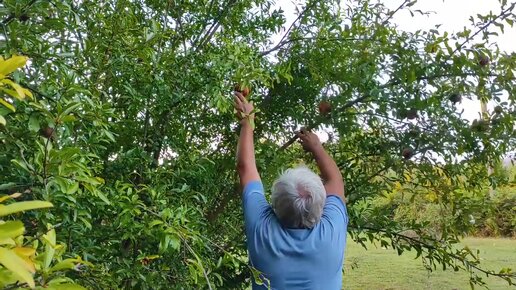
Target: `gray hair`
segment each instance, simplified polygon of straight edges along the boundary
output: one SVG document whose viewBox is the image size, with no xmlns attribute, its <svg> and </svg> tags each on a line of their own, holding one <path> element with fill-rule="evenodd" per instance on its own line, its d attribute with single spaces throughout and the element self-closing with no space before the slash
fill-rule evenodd
<svg viewBox="0 0 516 290">
<path fill-rule="evenodd" d="M 320 177 L 305 166 L 301 166 L 296 168 L 286 170 L 273 184 L 271 200 L 272 206 L 277 217 L 284 226 L 292 228 L 312 228 L 320 221 L 323 211 L 326 198 L 326 194 L 324 186 Z"/>
</svg>

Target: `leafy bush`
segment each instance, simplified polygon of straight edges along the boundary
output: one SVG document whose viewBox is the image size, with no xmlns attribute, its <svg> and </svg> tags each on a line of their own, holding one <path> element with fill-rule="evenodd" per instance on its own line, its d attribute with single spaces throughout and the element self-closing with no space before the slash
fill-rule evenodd
<svg viewBox="0 0 516 290">
<path fill-rule="evenodd" d="M 516 187 L 512 186 L 498 187 L 496 193 L 485 201 L 485 206 L 478 219 L 475 234 L 482 236 L 503 237 L 516 237 L 516 215 L 513 213 L 516 212 Z"/>
</svg>

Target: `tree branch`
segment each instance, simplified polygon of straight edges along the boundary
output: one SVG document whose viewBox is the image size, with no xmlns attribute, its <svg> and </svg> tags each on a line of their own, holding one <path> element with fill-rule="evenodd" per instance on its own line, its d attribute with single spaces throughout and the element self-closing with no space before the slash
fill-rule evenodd
<svg viewBox="0 0 516 290">
<path fill-rule="evenodd" d="M 483 269 L 478 266 L 473 262 L 465 258 L 453 253 L 447 252 L 444 249 L 440 249 L 423 241 L 419 239 L 415 238 L 402 234 L 399 232 L 392 232 L 388 230 L 375 228 L 366 226 L 362 226 L 354 229 L 358 230 L 363 229 L 379 233 L 384 233 L 390 236 L 394 236 L 407 242 L 412 246 L 417 245 L 428 250 L 446 252 L 446 255 L 448 255 L 454 259 L 462 262 L 465 267 L 469 267 L 479 271 L 489 276 L 490 275 L 499 277 L 504 278 L 516 278 L 516 273 L 498 273 L 491 270 L 487 270 Z M 438 243 L 441 241 L 433 241 Z"/>
<path fill-rule="evenodd" d="M 458 46 L 456 48 L 450 55 L 450 57 L 452 56 L 463 47 L 466 43 L 470 41 L 481 32 L 487 28 L 497 20 L 498 18 L 507 16 L 506 13 L 513 10 L 516 6 L 516 2 L 513 2 L 510 7 L 505 10 L 504 10 L 498 15 L 487 23 L 481 27 L 472 35 L 467 37 L 465 41 L 463 42 Z"/>
<path fill-rule="evenodd" d="M 285 40 L 290 34 L 293 30 L 296 24 L 306 13 L 307 12 L 316 5 L 319 1 L 313 1 L 313 2 L 305 7 L 305 8 L 291 24 L 276 46 L 264 52 L 260 53 L 261 56 L 267 55 L 267 54 L 280 48 L 286 44 L 293 42 L 289 40 Z"/>
<path fill-rule="evenodd" d="M 286 40 L 277 44 L 277 45 L 270 49 L 264 51 L 259 54 L 260 56 L 264 56 L 283 47 L 285 45 L 294 42 L 298 41 L 311 40 L 333 41 L 372 41 L 372 39 L 362 38 L 364 39 L 356 38 L 341 38 L 337 37 L 333 38 L 328 38 L 308 37 L 301 37 L 297 38 L 294 38 Z"/>
<path fill-rule="evenodd" d="M 344 110 L 358 103 L 362 102 L 368 98 L 370 96 L 367 95 L 363 96 L 348 102 L 340 109 Z M 284 150 L 294 143 L 298 138 L 296 134 L 295 136 L 291 137 L 287 142 L 280 147 L 280 150 Z M 321 124 L 322 122 L 320 121 L 306 128 L 307 130 L 311 130 L 315 128 Z"/>
</svg>

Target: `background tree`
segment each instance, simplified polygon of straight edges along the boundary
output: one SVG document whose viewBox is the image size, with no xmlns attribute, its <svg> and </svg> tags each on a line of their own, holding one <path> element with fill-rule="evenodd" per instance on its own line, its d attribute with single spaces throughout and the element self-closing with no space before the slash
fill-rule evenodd
<svg viewBox="0 0 516 290">
<path fill-rule="evenodd" d="M 185 1 L 131 0 L 81 1 L 6 0 L 1 2 L 3 37 L 0 41 L 3 56 L 21 54 L 30 57 L 30 66 L 11 77 L 32 91 L 36 100 L 21 101 L 4 97 L 17 105 L 16 113 L 2 107 L 0 113 L 9 126 L 0 128 L 0 183 L 6 192 L 28 191 L 31 198 L 53 202 L 54 209 L 24 216 L 26 224 L 33 219 L 41 220 L 29 233 L 44 232 L 46 223 L 61 224 L 56 230 L 69 251 L 95 264 L 96 268 L 70 275 L 84 286 L 95 289 L 122 288 L 149 289 L 191 286 L 208 288 L 244 288 L 253 272 L 247 267 L 239 195 L 235 185 L 234 158 L 236 134 L 231 105 L 233 84 L 252 86 L 252 98 L 260 110 L 256 125 L 257 161 L 267 188 L 279 172 L 306 157 L 299 146 L 294 145 L 293 130 L 303 125 L 313 128 L 329 128 L 331 137 L 326 146 L 337 161 L 346 179 L 351 237 L 358 242 L 373 240 L 399 251 L 415 250 L 432 270 L 439 265 L 471 271 L 471 282 L 480 283 L 479 270 L 512 281 L 514 272 L 482 270 L 477 254 L 453 245 L 472 228 L 466 217 L 476 209 L 475 197 L 482 197 L 491 180 L 486 168 L 514 149 L 515 90 L 514 75 L 516 55 L 500 51 L 490 37 L 515 21 L 514 5 L 501 0 L 498 12 L 471 18 L 473 28 L 453 34 L 438 29 L 411 33 L 398 30 L 391 20 L 398 11 L 411 10 L 415 1 L 404 1 L 395 11 L 370 1 L 305 1 L 294 23 L 283 32 L 280 42 L 272 45 L 269 38 L 285 25 L 284 11 L 271 9 L 273 0 Z M 373 199 L 403 187 L 413 195 L 432 194 L 426 201 L 453 215 L 450 220 L 443 221 L 438 232 L 428 232 L 423 221 L 404 222 L 384 218 L 393 212 L 392 206 L 375 206 Z M 494 102 L 500 107 L 469 124 L 458 108 L 462 98 Z M 318 112 L 322 100 L 325 108 Z"/>
</svg>

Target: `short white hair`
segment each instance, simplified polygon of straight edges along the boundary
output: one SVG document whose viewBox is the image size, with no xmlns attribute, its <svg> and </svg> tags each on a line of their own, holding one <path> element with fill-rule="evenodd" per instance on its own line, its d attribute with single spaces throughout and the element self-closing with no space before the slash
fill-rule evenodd
<svg viewBox="0 0 516 290">
<path fill-rule="evenodd" d="M 285 171 L 274 183 L 272 189 L 271 203 L 275 213 L 278 218 L 283 225 L 290 228 L 313 228 L 321 219 L 326 198 L 326 192 L 324 186 L 320 177 L 308 168 L 304 166 L 300 166 Z"/>
</svg>

